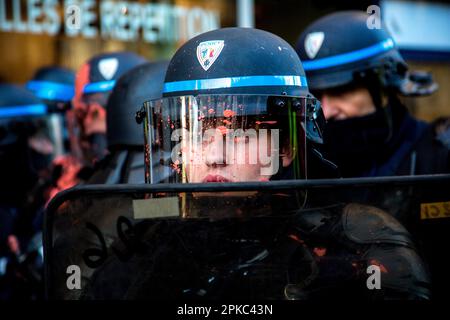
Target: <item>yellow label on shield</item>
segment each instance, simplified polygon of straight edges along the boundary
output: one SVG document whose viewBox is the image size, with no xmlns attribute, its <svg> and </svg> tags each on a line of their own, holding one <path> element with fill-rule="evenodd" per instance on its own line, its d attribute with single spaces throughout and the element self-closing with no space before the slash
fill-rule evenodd
<svg viewBox="0 0 450 320">
<path fill-rule="evenodd" d="M 421 219 L 447 218 L 450 218 L 450 201 L 448 202 L 423 203 L 421 205 Z"/>
</svg>

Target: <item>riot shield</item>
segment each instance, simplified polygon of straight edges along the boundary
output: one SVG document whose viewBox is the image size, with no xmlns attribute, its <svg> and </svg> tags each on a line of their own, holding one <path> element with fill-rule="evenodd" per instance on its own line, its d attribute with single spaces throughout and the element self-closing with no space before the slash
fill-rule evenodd
<svg viewBox="0 0 450 320">
<path fill-rule="evenodd" d="M 57 195 L 49 205 L 46 213 L 44 243 L 46 294 L 48 299 L 199 299 L 219 300 L 226 298 L 259 299 L 325 299 L 336 296 L 375 299 L 438 299 L 445 296 L 445 287 L 448 282 L 443 263 L 450 254 L 446 247 L 450 236 L 450 175 L 431 175 L 427 176 L 231 183 L 134 185 L 89 185 L 72 188 Z M 375 265 L 381 273 L 381 289 L 370 285 L 370 267 Z"/>
</svg>

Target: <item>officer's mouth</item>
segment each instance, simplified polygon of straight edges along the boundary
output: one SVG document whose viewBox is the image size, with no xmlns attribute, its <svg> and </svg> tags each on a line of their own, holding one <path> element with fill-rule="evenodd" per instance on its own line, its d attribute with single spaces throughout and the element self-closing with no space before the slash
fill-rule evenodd
<svg viewBox="0 0 450 320">
<path fill-rule="evenodd" d="M 204 183 L 211 183 L 228 182 L 233 182 L 233 181 L 224 177 L 220 175 L 215 175 L 209 174 L 201 181 Z"/>
</svg>

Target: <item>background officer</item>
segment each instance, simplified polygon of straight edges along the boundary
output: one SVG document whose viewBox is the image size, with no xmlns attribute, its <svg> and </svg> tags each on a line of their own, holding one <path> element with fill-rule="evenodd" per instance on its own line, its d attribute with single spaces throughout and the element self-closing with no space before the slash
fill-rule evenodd
<svg viewBox="0 0 450 320">
<path fill-rule="evenodd" d="M 357 11 L 344 11 L 331 14 L 321 18 L 309 25 L 300 36 L 296 48 L 306 71 L 311 91 L 321 100 L 325 116 L 328 121 L 325 132 L 325 153 L 328 158 L 337 164 L 343 177 L 429 174 L 449 172 L 450 164 L 449 149 L 438 140 L 433 127 L 412 117 L 397 95 L 416 96 L 430 94 L 438 88 L 428 74 L 409 71 L 407 65 L 396 48 L 392 37 L 383 26 L 381 29 L 369 29 L 366 24 L 367 14 Z"/>
<path fill-rule="evenodd" d="M 119 78 L 109 98 L 106 106 L 107 142 L 109 154 L 96 166 L 94 175 L 89 179 L 88 183 L 103 183 L 107 184 L 128 183 L 144 183 L 144 150 L 143 146 L 144 137 L 142 129 L 136 122 L 135 117 L 136 112 L 142 105 L 144 101 L 162 98 L 162 93 L 165 73 L 167 66 L 167 62 L 155 62 L 140 65 L 132 69 Z"/>
</svg>

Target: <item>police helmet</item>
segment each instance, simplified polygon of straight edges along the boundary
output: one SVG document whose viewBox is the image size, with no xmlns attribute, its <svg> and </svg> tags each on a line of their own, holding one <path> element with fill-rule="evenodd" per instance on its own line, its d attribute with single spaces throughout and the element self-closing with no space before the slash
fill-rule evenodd
<svg viewBox="0 0 450 320">
<path fill-rule="evenodd" d="M 168 62 L 155 62 L 140 65 L 129 71 L 119 78 L 110 96 L 106 107 L 107 113 L 107 140 L 109 149 L 120 146 L 131 147 L 139 147 L 142 149 L 143 140 L 142 129 L 136 124 L 135 117 L 135 113 L 142 105 L 145 100 L 161 99 L 165 74 Z"/>
<path fill-rule="evenodd" d="M 75 75 L 73 71 L 66 68 L 54 66 L 46 66 L 48 67 L 43 67 L 37 70 L 32 79 L 26 83 L 26 88 L 33 92 L 38 97 L 44 101 L 49 107 L 56 107 L 56 111 L 64 111 L 68 106 L 74 94 L 74 87 Z"/>
<path fill-rule="evenodd" d="M 82 108 L 86 108 L 86 103 L 81 103 L 84 101 L 88 101 L 90 96 L 97 96 L 101 93 L 103 98 L 97 99 L 104 108 L 106 104 L 107 99 L 115 84 L 117 79 L 126 72 L 140 64 L 147 62 L 146 59 L 132 52 L 114 52 L 100 54 L 93 57 L 83 64 L 76 74 L 75 85 L 74 107 L 77 109 Z"/>
<path fill-rule="evenodd" d="M 160 158 L 160 171 L 173 171 L 175 175 L 153 174 L 151 166 L 147 164 L 146 181 L 153 184 L 152 175 L 176 177 L 171 182 L 193 183 L 218 182 L 263 181 L 278 179 L 306 178 L 305 161 L 306 140 L 320 143 L 322 139 L 323 114 L 318 101 L 309 92 L 302 64 L 295 51 L 287 42 L 275 35 L 265 31 L 249 28 L 225 28 L 204 33 L 188 41 L 175 54 L 170 62 L 166 73 L 162 99 L 148 101 L 138 120 L 145 117 L 144 128 L 146 143 L 146 164 L 159 162 L 147 157 L 155 156 L 155 150 L 170 151 L 172 155 L 171 161 Z M 269 164 L 264 165 L 256 158 L 264 156 L 263 146 L 252 148 L 259 143 L 266 143 L 266 139 L 270 140 Z M 251 157 L 260 170 L 252 175 L 248 173 L 256 167 L 245 168 L 241 166 L 252 162 Z M 203 170 L 205 165 L 215 169 L 208 172 Z M 247 149 L 239 149 L 239 143 L 245 144 Z M 246 159 L 236 159 L 245 154 Z M 229 167 L 230 162 L 238 166 Z M 221 147 L 226 152 L 218 151 Z"/>
<path fill-rule="evenodd" d="M 369 28 L 367 24 L 368 16 L 365 12 L 357 11 L 343 11 L 330 14 L 319 19 L 308 26 L 300 36 L 296 46 L 296 50 L 301 59 L 308 78 L 310 88 L 313 92 L 342 86 L 363 80 L 370 77 L 379 81 L 380 87 L 406 95 L 415 95 L 432 92 L 437 88 L 433 81 L 427 81 L 428 90 L 417 91 L 418 86 L 410 85 L 415 82 L 413 74 L 408 73 L 408 67 L 399 52 L 391 35 L 383 24 L 380 28 Z M 418 87 L 423 89 L 423 85 Z"/>
</svg>

